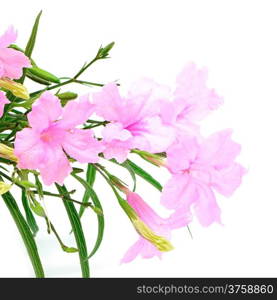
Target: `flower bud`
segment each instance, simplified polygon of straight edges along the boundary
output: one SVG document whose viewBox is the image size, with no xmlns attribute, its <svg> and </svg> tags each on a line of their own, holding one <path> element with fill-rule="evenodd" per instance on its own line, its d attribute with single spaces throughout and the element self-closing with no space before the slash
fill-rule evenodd
<svg viewBox="0 0 277 300">
<path fill-rule="evenodd" d="M 78 96 L 79 95 L 73 92 L 63 92 L 65 93 L 61 93 L 56 96 L 61 100 L 62 107 L 63 106 L 65 106 L 69 100 L 70 101 L 76 99 Z"/>
<path fill-rule="evenodd" d="M 159 251 L 164 252 L 170 251 L 174 249 L 174 248 L 170 242 L 165 238 L 154 233 L 139 217 L 134 209 L 129 205 L 127 201 L 124 201 L 123 198 L 121 202 L 120 200 L 121 207 L 122 207 L 129 218 L 138 234 L 155 246 Z"/>
<path fill-rule="evenodd" d="M 13 161 L 17 162 L 18 160 L 16 156 L 14 154 L 14 149 L 5 145 L 0 143 L 0 157 Z"/>
<path fill-rule="evenodd" d="M 51 73 L 42 69 L 38 67 L 31 67 L 33 68 L 28 68 L 27 71 L 29 74 L 34 75 L 34 76 L 43 80 L 55 83 L 60 83 L 60 79 Z"/>
<path fill-rule="evenodd" d="M 0 87 L 10 91 L 14 96 L 24 99 L 29 99 L 29 94 L 26 88 L 21 84 L 17 82 L 11 80 L 7 78 L 1 78 L 0 81 Z"/>
<path fill-rule="evenodd" d="M 0 181 L 0 195 L 4 194 L 5 193 L 10 190 L 11 186 L 12 185 L 7 184 L 4 182 Z"/>
<path fill-rule="evenodd" d="M 164 252 L 170 251 L 174 249 L 174 248 L 170 242 L 165 238 L 161 236 L 155 234 L 143 221 L 138 218 L 131 220 L 136 230 L 139 234 L 140 235 L 154 245 L 159 251 Z"/>
</svg>

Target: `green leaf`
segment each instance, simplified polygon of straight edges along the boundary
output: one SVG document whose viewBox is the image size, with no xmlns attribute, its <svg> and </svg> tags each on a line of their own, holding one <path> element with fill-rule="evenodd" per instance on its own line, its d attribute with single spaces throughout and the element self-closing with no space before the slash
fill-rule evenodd
<svg viewBox="0 0 277 300">
<path fill-rule="evenodd" d="M 40 11 L 36 18 L 35 22 L 33 26 L 31 34 L 28 41 L 27 45 L 25 49 L 25 55 L 30 58 L 31 58 L 32 53 L 35 45 L 37 34 L 39 23 L 42 12 L 43 11 Z"/>
<path fill-rule="evenodd" d="M 73 171 L 71 172 L 78 174 L 76 173 L 80 173 L 84 172 L 84 170 L 80 168 L 73 167 Z"/>
<path fill-rule="evenodd" d="M 136 174 L 133 169 L 128 163 L 127 161 L 124 162 L 120 165 L 124 167 L 127 169 L 131 176 L 133 181 L 133 192 L 135 192 L 136 188 L 136 182 L 137 184 L 136 178 Z"/>
<path fill-rule="evenodd" d="M 32 231 L 34 236 L 35 236 L 39 229 L 38 225 L 37 224 L 33 214 L 30 208 L 28 200 L 26 194 L 26 190 L 24 189 L 22 189 L 22 195 L 21 200 L 22 198 L 22 204 L 25 212 L 26 220 L 29 226 Z"/>
<path fill-rule="evenodd" d="M 39 176 L 36 174 L 34 174 L 35 178 L 36 186 L 38 194 L 41 200 L 42 199 L 43 199 L 44 196 L 43 191 L 43 187 L 41 181 L 39 180 Z"/>
<path fill-rule="evenodd" d="M 20 180 L 15 178 L 14 180 L 14 184 L 15 183 L 25 188 L 36 188 L 36 185 L 31 182 L 27 180 Z"/>
<path fill-rule="evenodd" d="M 34 199 L 33 199 L 31 203 L 30 204 L 31 209 L 32 209 L 35 214 L 41 217 L 44 217 L 45 219 L 46 215 L 44 208 L 40 205 L 40 203 L 39 202 Z"/>
<path fill-rule="evenodd" d="M 86 176 L 86 180 L 88 184 L 92 187 L 95 181 L 96 174 L 96 170 L 93 164 L 88 164 Z M 87 203 L 89 201 L 90 195 L 86 188 L 82 201 L 83 203 Z M 81 218 L 85 210 L 85 207 L 83 206 L 81 206 L 79 212 L 79 217 Z M 74 172 L 75 174 L 77 173 L 75 172 Z"/>
<path fill-rule="evenodd" d="M 140 167 L 130 160 L 128 158 L 125 163 L 126 163 L 132 168 L 135 173 L 136 174 L 142 178 L 153 186 L 160 191 L 162 191 L 162 185 L 148 173 Z"/>
<path fill-rule="evenodd" d="M 87 250 L 86 243 L 80 220 L 80 219 L 73 203 L 69 201 L 65 200 L 63 200 L 63 202 L 67 212 L 72 228 L 75 238 L 78 249 L 81 269 L 83 277 L 85 278 L 89 278 L 90 276 L 89 264 L 87 258 Z M 56 187 L 60 195 L 63 195 L 68 196 L 68 192 L 65 186 L 61 186 L 57 184 L 56 183 Z"/>
<path fill-rule="evenodd" d="M 42 265 L 39 256 L 36 244 L 28 225 L 24 219 L 20 211 L 14 198 L 10 192 L 8 192 L 4 194 L 3 193 L 2 197 L 12 216 L 15 222 L 23 240 L 28 253 L 36 275 L 36 277 L 40 278 L 44 277 L 44 273 Z"/>
<path fill-rule="evenodd" d="M 33 26 L 32 31 L 25 49 L 25 55 L 29 58 L 31 59 L 31 56 L 34 48 L 37 35 L 38 28 L 40 19 L 42 12 L 41 10 L 40 12 L 37 16 L 35 22 Z M 26 70 L 26 69 L 23 70 L 23 74 L 21 77 L 18 81 L 19 83 L 23 84 L 24 80 L 25 80 Z"/>
<path fill-rule="evenodd" d="M 86 190 L 93 202 L 96 208 L 101 210 L 103 213 L 103 210 L 101 204 L 97 195 L 91 186 L 83 179 L 77 175 L 76 174 L 72 174 L 73 177 L 81 183 Z M 89 258 L 90 258 L 96 253 L 100 246 L 103 239 L 104 229 L 104 225 L 105 225 L 104 221 L 104 217 L 105 216 L 97 214 L 98 224 L 98 233 L 97 237 L 96 242 L 93 249 L 88 257 Z"/>
<path fill-rule="evenodd" d="M 64 245 L 63 244 L 62 248 L 65 252 L 70 253 L 74 253 L 78 252 L 78 249 L 77 249 L 73 247 L 68 247 Z"/>
</svg>

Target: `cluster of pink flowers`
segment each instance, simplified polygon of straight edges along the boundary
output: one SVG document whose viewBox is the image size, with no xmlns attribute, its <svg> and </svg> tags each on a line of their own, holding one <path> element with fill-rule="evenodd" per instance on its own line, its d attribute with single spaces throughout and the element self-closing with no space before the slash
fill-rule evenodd
<svg viewBox="0 0 277 300">
<path fill-rule="evenodd" d="M 215 191 L 225 196 L 230 196 L 240 184 L 246 169 L 234 161 L 240 151 L 240 145 L 231 140 L 231 130 L 224 130 L 216 133 L 207 138 L 202 137 L 198 122 L 222 104 L 222 100 L 215 91 L 207 87 L 207 70 L 198 68 L 190 62 L 177 77 L 176 86 L 173 90 L 147 79 L 137 82 L 125 97 L 120 95 L 118 86 L 114 83 L 107 84 L 100 91 L 69 102 L 63 108 L 58 98 L 49 92 L 45 92 L 36 100 L 27 116 L 30 126 L 17 133 L 15 144 L 15 154 L 18 159 L 18 167 L 24 169 L 38 169 L 45 185 L 56 183 L 62 184 L 72 170 L 69 157 L 81 163 L 97 163 L 101 152 L 106 159 L 115 159 L 120 163 L 124 162 L 132 148 L 154 153 L 166 153 L 166 158 L 160 164 L 173 175 L 164 187 L 161 196 L 161 204 L 172 212 L 168 218 L 162 218 L 136 193 L 126 191 L 126 199 L 144 223 L 156 233 L 169 239 L 172 230 L 188 225 L 194 214 L 204 227 L 216 222 L 220 223 L 220 209 L 215 198 Z M 9 29 L 0 39 L 0 78 L 20 78 L 23 67 L 29 67 L 29 60 L 20 52 L 7 47 L 15 40 L 16 35 L 13 29 Z M 129 262 L 139 254 L 146 258 L 162 255 L 159 250 L 143 237 L 139 237 L 138 241 L 131 247 L 121 261 Z M 100 136 L 96 137 L 92 129 L 77 128 L 94 115 L 106 121 Z M 8 101 L 4 93 L 0 91 L 0 116 L 4 106 Z"/>
</svg>

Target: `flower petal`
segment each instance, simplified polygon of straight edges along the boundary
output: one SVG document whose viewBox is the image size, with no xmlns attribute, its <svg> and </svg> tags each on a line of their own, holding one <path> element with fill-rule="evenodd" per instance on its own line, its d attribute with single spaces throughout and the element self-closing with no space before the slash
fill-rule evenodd
<svg viewBox="0 0 277 300">
<path fill-rule="evenodd" d="M 66 133 L 65 138 L 62 144 L 62 146 L 66 152 L 71 156 L 77 160 L 82 163 L 96 163 L 99 159 L 98 154 L 105 148 L 102 144 L 94 138 L 92 130 L 74 129 Z"/>
<path fill-rule="evenodd" d="M 206 86 L 207 76 L 207 69 L 198 70 L 194 63 L 189 63 L 178 76 L 176 81 L 177 85 L 174 95 L 175 99 L 175 104 L 178 109 L 177 117 L 181 122 L 183 119 L 187 119 L 191 121 L 197 121 L 202 119 L 211 111 L 217 108 L 222 102 L 222 98 L 217 95 L 214 90 L 210 89 Z"/>
<path fill-rule="evenodd" d="M 198 153 L 199 147 L 197 143 L 195 138 L 187 136 L 183 136 L 181 140 L 175 143 L 172 146 L 171 145 L 167 151 L 167 165 L 171 172 L 173 173 L 177 173 L 182 172 L 185 170 L 189 169 L 190 165 L 190 163 L 194 161 L 195 160 Z"/>
<path fill-rule="evenodd" d="M 1 77 L 6 77 L 10 79 L 18 79 L 22 76 L 24 67 L 30 67 L 31 65 L 29 60 L 27 56 L 23 53 L 14 49 L 6 48 L 1 49 L 0 47 L 0 53 Z"/>
<path fill-rule="evenodd" d="M 89 95 L 84 95 L 77 100 L 68 102 L 64 108 L 63 110 L 62 119 L 59 123 L 59 126 L 63 127 L 65 129 L 71 129 L 86 122 L 92 114 L 94 109 L 94 105 L 90 102 Z"/>
<path fill-rule="evenodd" d="M 51 92 L 44 92 L 32 107 L 32 111 L 28 114 L 28 120 L 32 128 L 37 131 L 40 132 L 49 127 L 54 121 L 58 120 L 62 113 L 62 107 L 58 98 L 50 93 Z"/>
<path fill-rule="evenodd" d="M 2 36 L 0 36 L 0 48 L 5 48 L 9 46 L 11 44 L 15 42 L 17 38 L 17 34 L 13 26 L 10 26 Z"/>
<path fill-rule="evenodd" d="M 122 112 L 124 112 L 124 107 L 125 103 L 124 99 L 121 98 L 117 85 L 114 83 L 109 83 L 104 86 L 100 92 L 96 93 L 93 94 L 93 102 L 95 106 L 95 111 L 97 115 L 102 117 L 106 120 L 111 121 L 121 121 L 122 117 Z"/>
<path fill-rule="evenodd" d="M 46 185 L 50 185 L 54 183 L 58 183 L 58 184 L 62 185 L 66 177 L 71 173 L 72 169 L 66 156 L 60 147 L 52 148 L 54 147 L 47 147 L 49 148 L 44 148 L 45 150 L 45 158 L 44 163 L 40 165 L 39 170 L 40 171 L 43 182 Z"/>
<path fill-rule="evenodd" d="M 40 137 L 38 133 L 34 130 L 30 128 L 26 128 L 21 131 L 17 133 L 15 141 L 15 147 L 14 152 L 19 160 L 18 164 L 19 168 L 28 169 L 37 169 L 44 160 L 45 158 L 45 149 L 44 144 L 40 141 Z"/>
<path fill-rule="evenodd" d="M 104 141 L 109 142 L 114 141 L 112 140 L 126 141 L 132 137 L 131 133 L 128 130 L 124 129 L 120 123 L 110 123 L 103 128 L 102 133 Z"/>
<path fill-rule="evenodd" d="M 122 163 L 126 160 L 130 150 L 132 148 L 131 144 L 132 145 L 129 141 L 123 141 L 125 142 L 119 141 L 114 141 L 110 142 L 103 142 L 103 145 L 105 146 L 105 150 L 104 148 L 103 152 L 106 159 L 111 159 L 113 158 L 117 160 L 117 162 Z"/>
<path fill-rule="evenodd" d="M 145 239 L 139 238 L 139 240 L 134 244 L 130 247 L 121 260 L 121 263 L 128 263 L 134 260 L 139 254 L 143 247 L 145 242 L 147 241 L 143 240 Z"/>
<path fill-rule="evenodd" d="M 175 138 L 175 130 L 170 126 L 163 124 L 161 120 L 158 116 L 148 118 L 139 123 L 133 125 L 127 128 L 134 136 L 134 147 L 135 147 L 141 150 L 147 151 L 153 153 L 163 152 L 167 150 L 170 145 L 174 142 Z"/>
<path fill-rule="evenodd" d="M 218 192 L 227 197 L 232 195 L 234 191 L 238 188 L 241 183 L 242 179 L 242 176 L 246 174 L 246 169 L 241 166 L 241 165 L 237 163 L 233 163 L 229 168 L 223 169 L 219 171 L 213 171 L 212 174 L 211 184 Z"/>
<path fill-rule="evenodd" d="M 209 186 L 206 185 L 199 182 L 195 182 L 195 183 L 197 190 L 197 199 L 194 203 L 193 207 L 196 215 L 201 225 L 206 227 L 215 222 L 221 223 L 220 215 L 221 213 L 220 209 L 216 201 L 216 199 L 212 190 Z"/>
<path fill-rule="evenodd" d="M 190 176 L 186 173 L 181 174 L 177 174 L 173 175 L 165 185 L 162 192 L 161 197 L 161 204 L 169 209 L 176 209 L 181 206 L 188 209 L 190 205 L 195 199 L 195 188 L 193 184 L 191 184 Z"/>
<path fill-rule="evenodd" d="M 4 92 L 0 91 L 0 118 L 2 117 L 4 109 L 5 104 L 9 103 L 10 102 L 7 98 Z"/>
<path fill-rule="evenodd" d="M 236 157 L 240 152 L 241 148 L 239 144 L 231 140 L 232 129 L 227 129 L 216 133 L 212 135 L 203 142 L 200 148 L 198 162 L 201 162 L 203 164 L 208 164 L 219 170 L 230 166 L 233 162 Z"/>
</svg>

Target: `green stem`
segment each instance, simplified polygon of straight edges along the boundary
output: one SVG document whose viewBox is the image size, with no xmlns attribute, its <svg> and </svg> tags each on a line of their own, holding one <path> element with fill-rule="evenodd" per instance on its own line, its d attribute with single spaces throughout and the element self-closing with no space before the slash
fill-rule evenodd
<svg viewBox="0 0 277 300">
<path fill-rule="evenodd" d="M 57 197 L 67 201 L 73 202 L 82 206 L 84 206 L 84 208 L 89 207 L 93 209 L 95 212 L 96 208 L 89 202 L 84 203 L 80 201 L 78 201 L 69 197 L 67 197 L 63 195 L 52 193 L 47 191 L 43 191 L 43 194 L 47 196 Z M 38 194 L 38 191 L 31 191 L 35 194 Z"/>
<path fill-rule="evenodd" d="M 76 79 L 85 71 L 95 62 L 99 59 L 99 58 L 97 55 L 93 60 L 82 68 L 74 77 L 74 79 Z"/>
<path fill-rule="evenodd" d="M 46 87 L 46 88 L 39 90 L 30 94 L 30 97 L 33 97 L 42 92 L 52 90 L 69 84 L 74 83 L 85 84 L 95 86 L 101 87 L 105 85 L 104 84 L 91 82 L 79 80 L 74 79 L 76 78 L 72 78 L 68 80 L 61 83 Z"/>
</svg>

